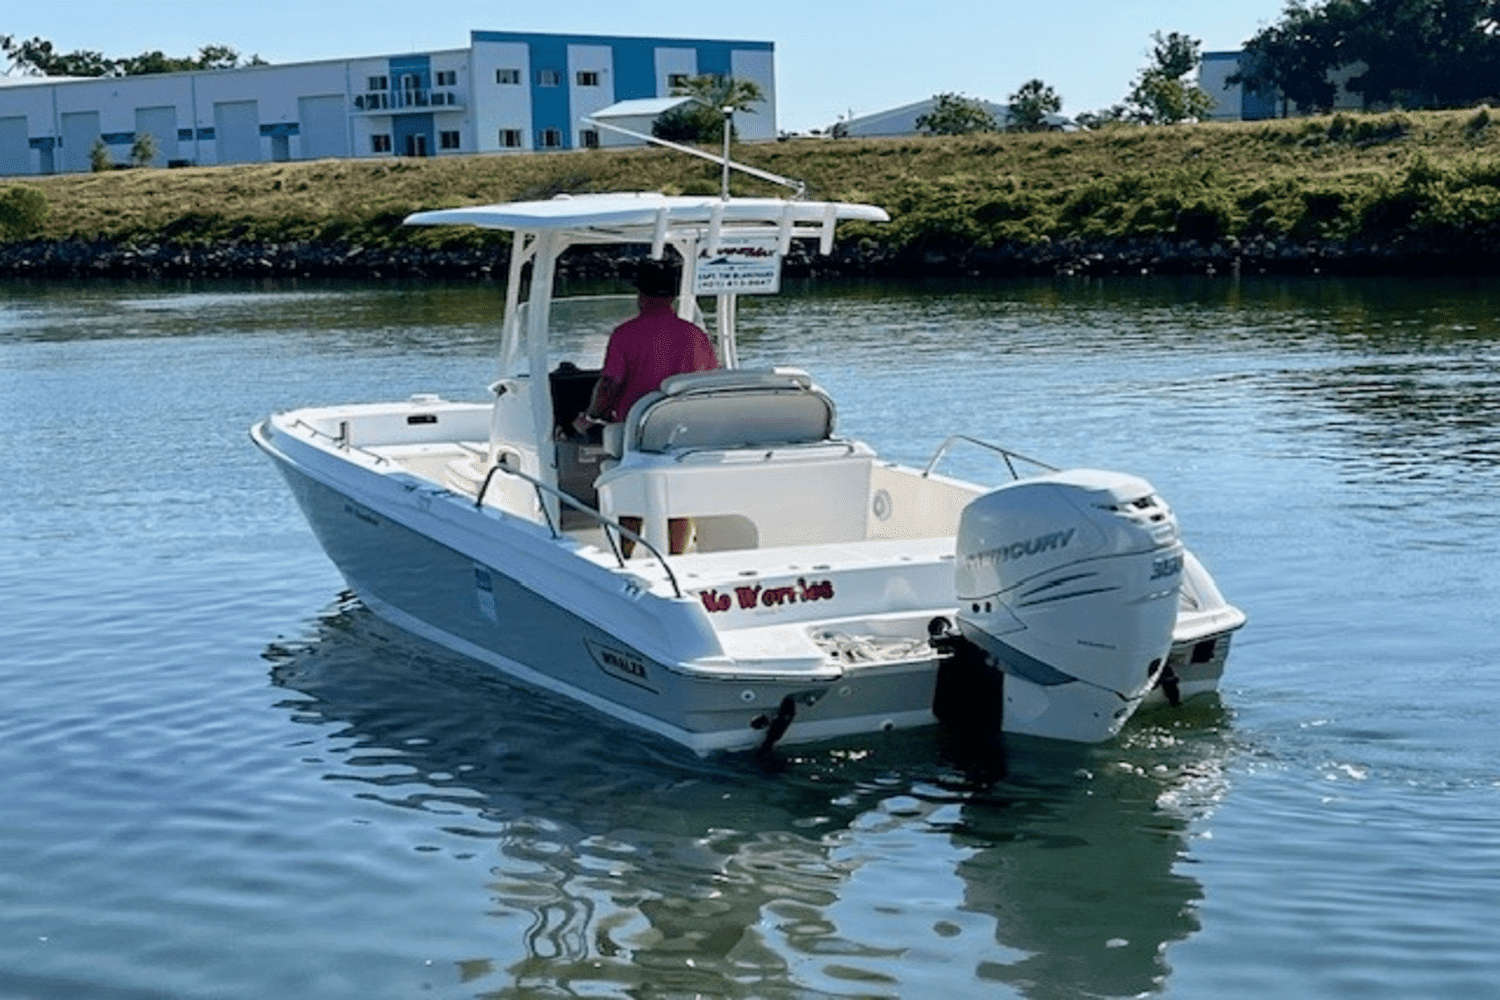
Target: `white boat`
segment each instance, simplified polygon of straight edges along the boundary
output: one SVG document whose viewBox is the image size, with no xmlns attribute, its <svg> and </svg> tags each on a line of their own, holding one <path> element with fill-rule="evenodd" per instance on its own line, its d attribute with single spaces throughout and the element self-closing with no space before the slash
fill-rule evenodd
<svg viewBox="0 0 1500 1000">
<path fill-rule="evenodd" d="M 754 748 L 945 722 L 1075 741 L 1107 740 L 1149 699 L 1177 700 L 1217 689 L 1233 631 L 1245 621 L 1179 539 L 1175 516 L 1146 481 L 1098 470 L 1058 470 L 972 438 L 948 438 L 922 470 L 884 461 L 866 444 L 838 435 L 834 402 L 804 370 L 740 366 L 735 334 L 736 298 L 746 287 L 775 288 L 781 255 L 797 240 L 812 240 L 827 254 L 840 220 L 884 221 L 884 211 L 867 205 L 780 199 L 604 194 L 418 213 L 409 224 L 468 225 L 510 231 L 513 241 L 500 346 L 500 377 L 484 402 L 451 401 L 422 393 L 399 401 L 313 407 L 277 414 L 252 428 L 253 439 L 284 475 L 317 537 L 358 597 L 378 615 L 418 635 L 700 752 Z M 711 329 L 723 369 L 672 377 L 594 445 L 569 440 L 565 429 L 587 400 L 595 372 L 555 368 L 548 341 L 557 260 L 569 247 L 632 244 L 656 258 L 673 248 L 683 262 L 679 313 L 697 319 L 698 292 L 714 298 Z M 992 450 L 1003 482 L 983 486 L 940 474 L 934 468 L 947 448 L 975 443 Z M 691 518 L 696 541 L 681 555 L 667 555 L 669 518 Z M 641 518 L 638 535 L 620 524 L 623 517 Z"/>
</svg>

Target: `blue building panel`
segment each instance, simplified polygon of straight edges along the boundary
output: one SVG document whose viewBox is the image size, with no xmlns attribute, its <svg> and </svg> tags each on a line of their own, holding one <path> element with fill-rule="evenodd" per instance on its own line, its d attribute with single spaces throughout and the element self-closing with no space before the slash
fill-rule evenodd
<svg viewBox="0 0 1500 1000">
<path fill-rule="evenodd" d="M 649 53 L 659 48 L 678 48 L 708 46 L 722 46 L 726 51 L 774 51 L 774 43 L 763 41 L 729 40 L 700 40 L 657 37 L 574 35 L 563 35 L 477 30 L 470 32 L 473 42 L 524 43 L 533 46 L 537 43 L 559 43 L 565 48 L 569 45 L 621 45 L 638 46 Z"/>
<path fill-rule="evenodd" d="M 400 89 L 402 77 L 412 74 L 418 78 L 417 87 L 424 90 L 431 87 L 430 57 L 423 54 L 414 54 L 389 58 L 389 65 L 391 90 Z"/>
<path fill-rule="evenodd" d="M 541 134 L 551 128 L 559 131 L 563 145 L 568 143 L 571 131 L 567 49 L 569 41 L 561 36 L 535 36 L 529 44 L 532 77 L 530 81 L 532 102 L 533 142 L 539 149 L 543 146 Z"/>
<path fill-rule="evenodd" d="M 392 128 L 394 146 L 393 150 L 397 155 L 410 156 L 428 156 L 436 153 L 434 118 L 431 112 L 424 113 L 393 115 Z"/>
<path fill-rule="evenodd" d="M 614 74 L 614 97 L 616 101 L 657 97 L 656 86 L 655 51 L 654 47 L 639 44 L 633 40 L 617 40 L 611 45 Z"/>
<path fill-rule="evenodd" d="M 732 76 L 731 66 L 733 46 L 727 43 L 701 42 L 695 45 L 697 56 L 698 74 L 726 77 Z"/>
</svg>

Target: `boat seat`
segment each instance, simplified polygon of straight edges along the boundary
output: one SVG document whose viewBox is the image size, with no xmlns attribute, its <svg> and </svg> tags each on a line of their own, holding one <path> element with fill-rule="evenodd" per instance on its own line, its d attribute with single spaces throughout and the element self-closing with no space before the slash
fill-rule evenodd
<svg viewBox="0 0 1500 1000">
<path fill-rule="evenodd" d="M 791 368 L 729 369 L 676 375 L 665 380 L 659 390 L 645 395 L 632 407 L 625 421 L 605 428 L 604 448 L 613 458 L 622 459 L 627 452 L 665 453 L 677 450 L 702 450 L 755 448 L 816 443 L 831 438 L 837 413 L 831 400 L 803 370 Z"/>
<path fill-rule="evenodd" d="M 864 539 L 872 458 L 868 448 L 833 438 L 834 402 L 797 369 L 719 370 L 675 376 L 633 406 L 625 422 L 611 426 L 605 442 L 619 458 L 605 464 L 596 483 L 602 511 L 609 517 L 641 517 L 648 542 L 664 549 L 669 520 L 688 517 L 697 523 L 698 552 Z"/>
</svg>

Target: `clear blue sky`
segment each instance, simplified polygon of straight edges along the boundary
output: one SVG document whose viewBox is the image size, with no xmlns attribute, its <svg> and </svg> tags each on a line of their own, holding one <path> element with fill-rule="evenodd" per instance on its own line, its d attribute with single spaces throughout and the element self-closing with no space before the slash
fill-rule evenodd
<svg viewBox="0 0 1500 1000">
<path fill-rule="evenodd" d="M 158 49 L 175 56 L 194 54 L 203 44 L 220 43 L 276 63 L 466 47 L 471 29 L 590 34 L 725 38 L 775 42 L 779 125 L 795 131 L 828 126 L 844 115 L 883 110 L 949 91 L 1002 102 L 1025 81 L 1038 76 L 1058 90 L 1070 115 L 1120 102 L 1147 59 L 1152 31 L 1180 31 L 1200 40 L 1205 51 L 1232 49 L 1281 15 L 1285 0 L 1073 0 L 936 3 L 919 0 L 852 0 L 842 3 L 784 0 L 673 4 L 635 0 L 564 0 L 558 3 L 482 3 L 475 0 L 254 0 L 14 0 L 0 19 L 0 33 L 26 38 L 42 36 L 64 51 L 90 49 L 115 57 Z"/>
</svg>

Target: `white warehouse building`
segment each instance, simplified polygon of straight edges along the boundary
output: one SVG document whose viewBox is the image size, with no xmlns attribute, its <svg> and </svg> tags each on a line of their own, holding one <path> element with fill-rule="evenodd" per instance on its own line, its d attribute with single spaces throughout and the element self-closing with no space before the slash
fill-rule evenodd
<svg viewBox="0 0 1500 1000">
<path fill-rule="evenodd" d="M 101 142 L 114 162 L 126 162 L 139 135 L 154 139 L 156 167 L 338 158 L 453 155 L 567 149 L 636 144 L 636 140 L 591 128 L 579 119 L 620 101 L 664 97 L 689 76 L 717 74 L 756 82 L 766 97 L 754 111 L 735 118 L 740 138 L 751 141 L 776 138 L 773 42 L 558 35 L 475 30 L 466 49 L 142 76 L 98 78 L 0 77 L 0 177 L 90 171 L 94 147 Z"/>
</svg>

